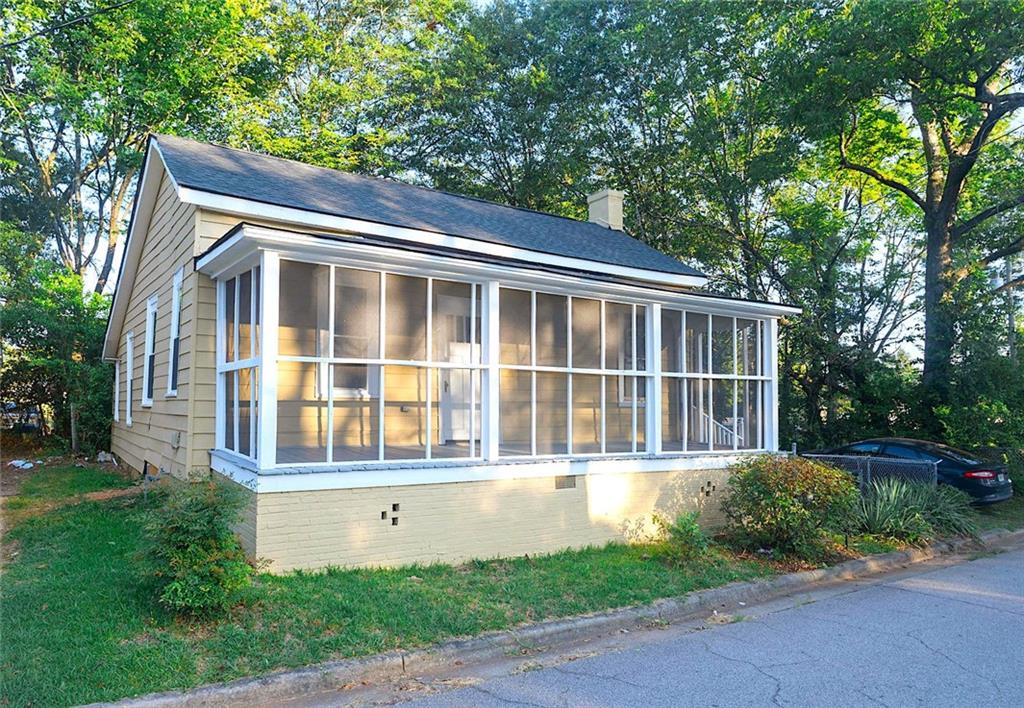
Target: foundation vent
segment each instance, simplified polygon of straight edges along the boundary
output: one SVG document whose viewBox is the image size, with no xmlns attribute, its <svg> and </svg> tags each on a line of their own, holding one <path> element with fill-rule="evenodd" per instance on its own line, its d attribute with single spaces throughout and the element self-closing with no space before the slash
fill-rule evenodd
<svg viewBox="0 0 1024 708">
<path fill-rule="evenodd" d="M 555 476 L 555 489 L 576 489 L 576 476 L 572 475 L 573 476 Z"/>
<path fill-rule="evenodd" d="M 386 521 L 390 518 L 392 526 L 398 526 L 398 516 L 394 515 L 400 511 L 400 503 L 391 503 L 390 508 L 392 515 L 389 517 L 388 509 L 380 511 L 380 520 Z"/>
</svg>

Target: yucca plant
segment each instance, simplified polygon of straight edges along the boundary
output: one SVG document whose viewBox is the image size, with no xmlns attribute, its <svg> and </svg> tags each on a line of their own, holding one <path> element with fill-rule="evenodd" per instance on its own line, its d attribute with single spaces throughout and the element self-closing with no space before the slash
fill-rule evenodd
<svg viewBox="0 0 1024 708">
<path fill-rule="evenodd" d="M 914 500 L 915 490 L 907 482 L 897 479 L 885 479 L 871 484 L 862 496 L 857 507 L 857 517 L 859 530 L 864 533 L 897 539 L 912 544 L 921 544 L 931 537 L 933 530 Z"/>
<path fill-rule="evenodd" d="M 939 535 L 976 537 L 979 531 L 977 523 L 977 513 L 971 505 L 971 498 L 962 491 L 946 485 L 932 486 L 915 483 L 917 497 L 916 501 L 924 517 Z"/>
<path fill-rule="evenodd" d="M 891 478 L 873 482 L 862 496 L 856 510 L 857 524 L 863 533 L 885 536 L 915 545 L 923 543 L 939 535 L 977 535 L 976 513 L 970 505 L 970 498 L 960 491 L 950 487 L 907 482 L 903 480 Z"/>
</svg>

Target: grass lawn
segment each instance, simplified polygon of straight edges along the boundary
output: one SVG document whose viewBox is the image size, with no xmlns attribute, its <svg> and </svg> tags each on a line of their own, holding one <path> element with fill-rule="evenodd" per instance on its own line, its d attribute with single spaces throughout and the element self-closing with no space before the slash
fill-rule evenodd
<svg viewBox="0 0 1024 708">
<path fill-rule="evenodd" d="M 1014 493 L 1013 497 L 1006 501 L 978 508 L 979 516 L 979 527 L 983 530 L 1002 528 L 1013 530 L 1024 527 L 1024 495 Z"/>
<path fill-rule="evenodd" d="M 128 484 L 122 478 L 87 468 L 72 468 L 72 473 L 45 470 L 23 486 L 24 494 L 5 503 L 49 505 L 41 512 L 26 516 L 4 536 L 4 544 L 17 550 L 1 575 L 0 705 L 68 705 L 191 686 L 338 658 L 420 646 L 448 638 L 506 628 L 525 622 L 635 604 L 777 572 L 769 564 L 722 555 L 682 568 L 668 567 L 653 556 L 653 547 L 617 545 L 534 558 L 477 562 L 457 567 L 438 565 L 387 570 L 335 571 L 259 577 L 249 594 L 249 602 L 222 622 L 190 626 L 177 622 L 155 605 L 153 592 L 139 575 L 137 560 L 146 502 L 139 496 L 60 504 L 60 497 Z"/>
<path fill-rule="evenodd" d="M 221 621 L 190 625 L 174 619 L 155 603 L 155 592 L 141 575 L 139 559 L 147 503 L 140 494 L 95 500 L 83 495 L 131 486 L 117 473 L 89 467 L 66 466 L 41 469 L 23 481 L 18 496 L 4 499 L 3 515 L 8 529 L 3 539 L 5 564 L 0 575 L 0 705 L 68 705 L 188 687 L 334 659 L 426 645 L 449 638 L 508 628 L 522 623 L 642 603 L 695 590 L 773 574 L 780 566 L 716 552 L 710 559 L 675 568 L 660 561 L 657 547 L 616 545 L 539 557 L 475 562 L 456 567 L 437 565 L 385 570 L 345 570 L 258 577 L 244 604 Z M 980 510 L 983 528 L 1024 526 L 1024 497 Z M 892 550 L 898 546 L 885 538 L 851 537 L 850 551 L 866 554 Z"/>
<path fill-rule="evenodd" d="M 57 500 L 98 491 L 131 487 L 132 483 L 123 476 L 114 471 L 93 467 L 76 467 L 71 464 L 54 467 L 44 467 L 35 472 L 22 483 L 18 496 L 24 503 L 48 500 Z"/>
<path fill-rule="evenodd" d="M 57 505 L 71 502 L 82 495 L 129 488 L 133 484 L 124 476 L 113 470 L 93 467 L 78 467 L 74 465 L 57 465 L 50 467 L 42 467 L 31 470 L 20 484 L 18 495 L 3 498 L 3 515 L 4 527 L 13 527 L 27 517 L 44 513 Z"/>
</svg>

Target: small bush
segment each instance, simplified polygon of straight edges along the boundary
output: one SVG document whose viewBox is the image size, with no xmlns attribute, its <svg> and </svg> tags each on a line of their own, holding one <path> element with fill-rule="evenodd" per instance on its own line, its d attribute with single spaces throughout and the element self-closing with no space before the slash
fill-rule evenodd
<svg viewBox="0 0 1024 708">
<path fill-rule="evenodd" d="M 828 532 L 842 533 L 848 528 L 857 499 L 857 491 L 852 479 L 846 472 L 799 457 L 780 457 L 764 455 L 734 466 L 730 477 L 728 490 L 722 502 L 722 509 L 727 519 L 726 536 L 733 544 L 751 550 L 767 548 L 782 554 L 793 554 L 810 559 L 819 558 L 828 541 Z"/>
<path fill-rule="evenodd" d="M 896 478 L 874 481 L 857 504 L 856 523 L 861 532 L 895 539 L 911 544 L 918 545 L 941 535 L 977 535 L 976 513 L 970 505 L 970 497 L 953 487 L 911 483 Z"/>
<path fill-rule="evenodd" d="M 939 535 L 950 536 L 966 536 L 977 537 L 979 530 L 977 522 L 978 517 L 969 495 L 953 487 L 942 485 L 937 486 L 917 485 L 919 489 L 918 493 L 923 515 Z"/>
<path fill-rule="evenodd" d="M 902 480 L 888 479 L 875 482 L 869 487 L 858 502 L 856 515 L 858 530 L 864 533 L 894 539 L 915 545 L 925 542 L 932 535 L 932 528 L 918 508 L 912 503 L 910 486 Z"/>
<path fill-rule="evenodd" d="M 212 482 L 181 485 L 168 492 L 160 505 L 152 513 L 146 527 L 150 540 L 148 551 L 152 574 L 160 586 L 159 599 L 162 604 L 176 613 L 202 617 L 224 611 L 232 605 L 241 590 L 249 585 L 253 572 L 231 527 L 239 518 L 245 499 L 240 489 Z"/>
<path fill-rule="evenodd" d="M 699 559 L 707 555 L 709 548 L 709 539 L 698 523 L 699 511 L 679 514 L 673 522 L 662 516 L 656 516 L 655 520 L 664 535 L 666 556 L 673 562 L 682 562 Z"/>
</svg>

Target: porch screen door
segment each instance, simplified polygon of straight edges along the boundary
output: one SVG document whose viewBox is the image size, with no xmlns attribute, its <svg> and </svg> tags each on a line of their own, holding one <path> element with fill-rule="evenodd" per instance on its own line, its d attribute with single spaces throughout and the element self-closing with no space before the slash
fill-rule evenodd
<svg viewBox="0 0 1024 708">
<path fill-rule="evenodd" d="M 468 441 L 470 436 L 471 376 L 471 369 L 443 369 L 440 408 L 443 442 Z M 453 363 L 472 363 L 471 344 L 467 342 L 452 342 L 450 346 L 451 359 Z M 479 426 L 480 422 L 478 416 L 477 425 L 479 438 Z"/>
</svg>

